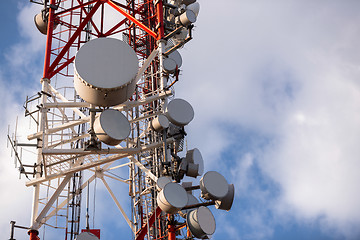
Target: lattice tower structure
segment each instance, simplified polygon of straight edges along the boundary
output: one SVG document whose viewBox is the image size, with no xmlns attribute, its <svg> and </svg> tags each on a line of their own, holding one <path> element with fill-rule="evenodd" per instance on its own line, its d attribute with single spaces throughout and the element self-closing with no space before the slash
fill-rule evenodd
<svg viewBox="0 0 360 240">
<path fill-rule="evenodd" d="M 167 42 L 166 35 L 173 36 L 177 26 L 170 25 L 165 28 L 164 23 L 167 1 L 137 0 L 116 1 L 112 0 L 47 0 L 44 8 L 48 25 L 43 77 L 41 81 L 42 88 L 37 106 L 40 110 L 37 120 L 32 116 L 38 125 L 38 131 L 28 136 L 28 140 L 37 140 L 38 154 L 35 178 L 25 185 L 34 187 L 34 194 L 30 234 L 30 239 L 37 239 L 39 229 L 43 226 L 65 230 L 65 239 L 75 239 L 79 232 L 81 195 L 86 187 L 96 179 L 100 179 L 112 197 L 133 233 L 134 239 L 175 239 L 175 228 L 172 224 L 173 216 L 162 213 L 156 203 L 156 179 L 164 174 L 164 166 L 175 171 L 176 163 L 172 163 L 169 149 L 175 152 L 180 151 L 183 143 L 166 137 L 166 133 L 157 132 L 148 128 L 149 122 L 160 113 L 164 113 L 169 98 L 172 92 L 168 83 L 178 77 L 178 73 L 172 76 L 163 73 L 163 57 L 169 49 L 164 49 Z M 134 94 L 128 101 L 116 107 L 125 113 L 131 124 L 131 133 L 126 142 L 116 148 L 103 149 L 94 146 L 89 132 L 91 119 L 101 109 L 82 100 L 76 93 L 73 87 L 74 68 L 73 64 L 76 53 L 82 45 L 93 38 L 111 37 L 124 40 L 134 49 L 141 63 L 138 75 L 138 83 Z M 108 183 L 109 180 L 129 185 L 129 194 L 132 203 L 131 216 L 127 216 Z M 115 169 L 124 167 L 129 169 L 127 178 L 115 177 L 109 173 Z"/>
</svg>

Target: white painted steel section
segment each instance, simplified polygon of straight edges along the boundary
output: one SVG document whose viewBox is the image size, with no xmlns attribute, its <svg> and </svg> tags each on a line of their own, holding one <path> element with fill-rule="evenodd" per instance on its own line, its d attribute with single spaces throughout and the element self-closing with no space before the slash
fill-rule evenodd
<svg viewBox="0 0 360 240">
<path fill-rule="evenodd" d="M 130 154 L 128 153 L 118 154 L 103 158 L 93 162 L 83 164 L 83 165 L 79 166 L 75 165 L 70 169 L 54 174 L 48 175 L 46 177 L 42 177 L 26 182 L 26 186 L 30 186 L 60 177 L 65 175 L 69 173 L 72 173 L 80 171 L 97 166 L 117 160 L 122 158 L 129 157 L 129 156 L 140 152 L 149 150 L 163 146 L 163 143 L 159 143 L 157 142 L 145 146 L 141 146 L 136 152 Z M 169 139 L 168 139 L 167 143 L 170 144 L 174 142 L 173 138 Z M 79 160 L 74 164 L 80 164 Z M 122 149 L 117 149 L 120 150 Z"/>
<path fill-rule="evenodd" d="M 159 52 L 158 49 L 154 49 L 153 51 L 146 60 L 142 66 L 139 70 L 136 76 L 135 80 L 136 84 L 140 79 L 144 73 L 156 56 Z"/>
<path fill-rule="evenodd" d="M 72 176 L 71 174 L 67 174 L 61 183 L 48 201 L 40 213 L 36 218 L 36 219 L 32 224 L 31 229 L 39 229 L 41 225 L 40 224 L 47 213 L 51 208 L 53 204 L 54 204 L 58 197 L 61 193 L 70 180 Z"/>
<path fill-rule="evenodd" d="M 136 101 L 128 101 L 124 103 L 114 107 L 114 109 L 116 109 L 120 111 L 125 111 L 138 106 L 150 103 L 157 100 L 167 98 L 165 97 L 170 96 L 173 94 L 171 90 L 165 90 L 167 91 L 163 91 L 156 95 L 150 96 L 140 100 Z"/>
<path fill-rule="evenodd" d="M 104 178 L 105 177 L 100 176 L 100 178 L 104 184 L 109 193 L 117 206 L 125 219 L 132 231 L 135 232 L 135 228 L 134 226 L 126 214 L 122 207 L 117 199 L 109 186 Z"/>
<path fill-rule="evenodd" d="M 29 224 L 33 225 L 36 221 L 38 213 L 39 208 L 40 184 L 36 184 L 32 186 L 34 186 L 33 193 L 32 214 L 31 212 L 31 223 Z M 43 133 L 41 134 L 42 138 L 41 146 L 37 151 L 37 165 L 40 166 L 35 169 L 38 173 L 37 172 L 35 180 L 36 179 L 40 178 L 40 174 L 41 170 L 40 167 L 43 160 L 42 154 L 42 150 L 47 144 L 47 139 Z M 40 109 L 40 113 L 39 126 L 41 131 L 43 132 L 47 124 L 47 118 L 46 113 L 47 115 L 47 111 L 44 107 Z M 50 81 L 49 79 L 41 79 L 42 88 L 42 92 L 47 93 L 49 89 Z M 41 96 L 41 104 L 44 105 L 47 101 L 47 96 L 43 93 Z M 44 161 L 44 165 L 46 166 L 46 164 Z"/>
<path fill-rule="evenodd" d="M 157 182 L 158 178 L 148 169 L 134 157 L 133 156 L 129 156 L 129 159 L 137 166 L 150 178 L 155 182 Z"/>
<path fill-rule="evenodd" d="M 86 123 L 90 121 L 90 116 L 88 116 L 79 120 L 72 121 L 61 125 L 60 126 L 48 129 L 46 129 L 46 134 L 50 134 L 76 126 L 81 124 Z M 29 140 L 31 140 L 39 138 L 43 135 L 43 131 L 41 131 L 34 134 L 28 135 L 27 138 Z"/>
<path fill-rule="evenodd" d="M 56 97 L 60 99 L 66 103 L 70 103 L 67 99 L 54 88 L 49 84 L 49 89 L 54 93 Z M 85 114 L 78 109 L 76 108 L 72 108 L 74 112 L 78 114 L 81 118 L 85 118 L 86 116 Z M 47 105 L 45 104 L 44 104 L 45 106 Z"/>
</svg>

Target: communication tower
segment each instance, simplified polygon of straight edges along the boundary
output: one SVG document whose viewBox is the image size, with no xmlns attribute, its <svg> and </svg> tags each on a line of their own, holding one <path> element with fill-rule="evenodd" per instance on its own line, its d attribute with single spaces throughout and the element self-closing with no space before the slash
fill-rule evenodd
<svg viewBox="0 0 360 240">
<path fill-rule="evenodd" d="M 30 143 L 21 144 L 14 138 L 8 137 L 22 173 L 30 179 L 25 185 L 34 189 L 31 224 L 28 228 L 31 240 L 40 239 L 39 230 L 44 226 L 62 232 L 65 240 L 100 239 L 100 230 L 89 228 L 89 212 L 81 213 L 81 203 L 89 201 L 88 186 L 98 179 L 103 183 L 133 234 L 133 239 L 202 239 L 210 237 L 215 231 L 215 220 L 208 206 L 215 205 L 217 209 L 230 210 L 234 196 L 234 186 L 228 183 L 222 175 L 215 171 L 204 172 L 204 161 L 198 148 L 188 150 L 185 145 L 186 127 L 194 118 L 194 111 L 189 102 L 174 96 L 174 87 L 179 78 L 182 59 L 179 50 L 192 39 L 192 30 L 201 6 L 194 0 L 30 0 L 36 4 L 44 5 L 42 11 L 34 17 L 35 25 L 46 38 L 44 69 L 39 93 L 25 100 L 25 114 L 36 123 L 37 131 L 26 136 Z M 110 181 L 128 186 L 131 203 L 131 214 L 127 215 L 110 185 Z M 27 147 L 37 147 L 37 159 L 33 165 L 24 165 L 18 150 Z M 125 167 L 127 176 L 116 176 L 112 171 Z M 80 220 L 84 216 L 86 225 L 83 231 Z M 201 178 L 199 184 L 192 184 L 191 179 Z M 14 236 L 15 222 L 12 222 L 11 240 Z M 201 194 L 201 199 L 197 198 L 194 192 Z"/>
</svg>

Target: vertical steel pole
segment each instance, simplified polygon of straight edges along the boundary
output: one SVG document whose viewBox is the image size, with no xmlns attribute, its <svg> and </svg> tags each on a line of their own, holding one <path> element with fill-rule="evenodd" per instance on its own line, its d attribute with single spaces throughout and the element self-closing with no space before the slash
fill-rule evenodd
<svg viewBox="0 0 360 240">
<path fill-rule="evenodd" d="M 48 82 L 50 61 L 51 59 L 51 54 L 52 38 L 55 16 L 55 10 L 51 7 L 49 8 L 48 23 L 47 36 L 45 53 L 44 66 L 43 79 L 41 79 L 42 87 L 42 91 L 47 91 L 46 85 Z M 34 185 L 33 199 L 32 214 L 31 221 L 31 225 L 33 225 L 37 216 L 38 211 L 39 189 L 40 188 L 39 184 Z M 40 121 L 39 125 L 41 131 L 43 131 L 44 121 L 44 116 L 45 112 L 41 111 Z M 41 146 L 37 146 L 41 148 L 38 151 L 38 159 L 37 161 L 39 167 L 42 159 L 41 155 L 42 151 L 42 146 Z M 36 230 L 32 231 L 32 229 L 29 233 L 30 237 L 30 240 L 34 240 L 31 238 Z M 46 96 L 42 95 L 42 100 L 41 98 L 42 105 L 46 100 Z M 55 6 L 55 0 L 50 0 L 50 6 Z M 42 139 L 42 145 L 44 144 L 44 139 Z M 39 177 L 39 174 L 36 174 L 36 177 Z"/>
<path fill-rule="evenodd" d="M 11 228 L 10 239 L 8 240 L 15 240 L 14 237 L 14 229 L 16 221 L 15 223 L 15 221 L 11 221 L 10 224 L 11 224 Z"/>
<path fill-rule="evenodd" d="M 55 6 L 55 0 L 50 0 L 50 4 L 48 20 L 48 28 L 47 33 L 46 48 L 45 53 L 44 68 L 43 77 L 45 78 L 49 78 L 49 71 L 51 56 L 52 38 L 54 25 L 55 15 L 55 10 L 50 6 Z"/>
<path fill-rule="evenodd" d="M 30 237 L 30 240 L 40 240 L 40 238 L 38 236 L 39 232 L 36 230 L 29 230 L 28 233 Z"/>
<path fill-rule="evenodd" d="M 168 227 L 168 240 L 176 240 L 175 227 L 171 224 L 169 224 Z"/>
</svg>

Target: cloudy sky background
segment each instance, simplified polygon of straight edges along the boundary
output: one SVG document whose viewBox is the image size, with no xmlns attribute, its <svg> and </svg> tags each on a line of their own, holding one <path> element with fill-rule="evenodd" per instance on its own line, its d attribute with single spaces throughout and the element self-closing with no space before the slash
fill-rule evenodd
<svg viewBox="0 0 360 240">
<path fill-rule="evenodd" d="M 305 1 L 285 0 L 271 1 L 229 0 L 225 1 L 199 0 L 201 8 L 193 39 L 181 51 L 183 62 L 181 81 L 176 84 L 176 96 L 188 100 L 195 108 L 195 120 L 187 127 L 189 148 L 198 147 L 202 152 L 207 170 L 217 170 L 236 186 L 236 199 L 231 212 L 222 212 L 211 208 L 217 219 L 217 231 L 212 239 L 360 239 L 360 163 L 359 158 L 360 124 L 360 17 L 358 13 L 360 2 L 351 0 L 342 1 L 328 0 Z M 0 117 L 1 124 L 0 181 L 1 198 L 0 231 L 7 237 L 10 228 L 9 221 L 14 219 L 21 225 L 29 225 L 32 190 L 24 187 L 24 180 L 20 181 L 5 143 L 8 125 L 14 126 L 16 116 L 23 116 L 22 105 L 26 96 L 36 93 L 40 88 L 39 80 L 42 74 L 44 39 L 32 23 L 38 7 L 25 1 L 13 0 L 1 3 L 2 11 L 0 18 L 3 32 L 0 42 L 0 101 L 3 113 Z M 107 224 L 120 231 L 127 231 L 121 216 L 105 218 L 106 207 L 97 202 L 98 223 L 105 233 Z M 26 132 L 28 121 L 23 121 L 18 132 Z M 16 239 L 26 239 L 26 234 L 18 230 Z M 104 239 L 116 239 L 114 234 L 104 235 Z"/>
</svg>

